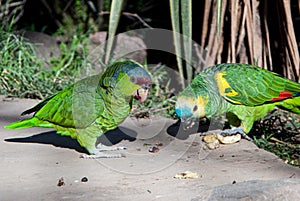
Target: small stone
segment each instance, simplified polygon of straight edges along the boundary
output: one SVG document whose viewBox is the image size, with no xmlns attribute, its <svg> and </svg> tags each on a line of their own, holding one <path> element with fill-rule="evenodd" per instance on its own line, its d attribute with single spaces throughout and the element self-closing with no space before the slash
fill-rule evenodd
<svg viewBox="0 0 300 201">
<path fill-rule="evenodd" d="M 157 153 L 159 150 L 159 148 L 155 146 L 151 146 L 148 151 L 151 153 Z"/>
<path fill-rule="evenodd" d="M 58 185 L 60 187 L 65 185 L 64 178 L 62 176 L 58 181 L 57 187 Z"/>
<path fill-rule="evenodd" d="M 81 182 L 87 182 L 88 180 L 88 178 L 87 177 L 83 177 L 81 180 Z"/>
</svg>

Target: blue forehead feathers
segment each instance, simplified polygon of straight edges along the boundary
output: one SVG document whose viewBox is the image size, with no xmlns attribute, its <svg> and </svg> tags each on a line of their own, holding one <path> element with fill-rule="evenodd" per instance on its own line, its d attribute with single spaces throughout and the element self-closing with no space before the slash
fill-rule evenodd
<svg viewBox="0 0 300 201">
<path fill-rule="evenodd" d="M 178 117 L 181 118 L 191 117 L 193 114 L 190 108 L 186 106 L 183 107 L 174 109 L 176 110 L 175 111 Z"/>
<path fill-rule="evenodd" d="M 120 62 L 117 62 L 109 66 L 104 74 L 103 73 L 105 85 L 110 85 L 108 86 L 114 87 L 118 81 L 122 77 L 126 74 L 128 75 L 133 83 L 142 85 L 151 85 L 151 80 L 150 76 L 145 69 L 144 69 L 138 64 L 132 61 L 124 61 Z"/>
</svg>

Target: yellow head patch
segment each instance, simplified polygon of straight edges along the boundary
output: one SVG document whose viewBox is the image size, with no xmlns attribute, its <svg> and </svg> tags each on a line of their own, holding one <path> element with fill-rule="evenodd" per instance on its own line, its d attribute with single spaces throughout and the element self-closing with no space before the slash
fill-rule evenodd
<svg viewBox="0 0 300 201">
<path fill-rule="evenodd" d="M 196 111 L 195 110 L 196 115 L 197 113 L 199 117 L 204 117 L 206 115 L 205 110 L 205 108 L 208 102 L 208 97 L 203 98 L 203 96 L 199 96 L 197 100 L 197 103 L 198 107 Z"/>
<path fill-rule="evenodd" d="M 195 117 L 200 118 L 205 116 L 206 115 L 205 110 L 206 104 L 207 106 L 208 98 L 206 97 L 201 96 L 197 97 L 179 97 L 176 104 L 176 112 L 179 117 Z"/>
</svg>

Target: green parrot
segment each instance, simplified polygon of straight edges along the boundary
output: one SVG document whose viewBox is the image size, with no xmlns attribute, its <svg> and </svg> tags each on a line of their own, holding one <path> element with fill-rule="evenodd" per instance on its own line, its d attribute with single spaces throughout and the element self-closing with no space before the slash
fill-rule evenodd
<svg viewBox="0 0 300 201">
<path fill-rule="evenodd" d="M 208 68 L 199 73 L 194 79 L 189 86 L 180 93 L 175 107 L 175 111 L 177 115 L 181 120 L 185 126 L 194 122 L 195 119 L 205 117 L 209 118 L 219 116 L 225 114 L 232 129 L 227 129 L 219 133 L 225 136 L 239 133 L 245 138 L 250 139 L 246 134 L 250 131 L 255 121 L 266 116 L 268 112 L 272 110 L 276 107 L 295 113 L 300 114 L 300 84 L 284 78 L 277 74 L 252 65 L 244 64 L 219 64 Z"/>
<path fill-rule="evenodd" d="M 4 127 L 7 129 L 22 129 L 36 126 L 39 127 L 52 128 L 56 129 L 57 133 L 77 140 L 81 146 L 85 148 L 89 154 L 83 154 L 81 158 L 95 158 L 122 157 L 122 154 L 111 154 L 105 153 L 102 151 L 123 149 L 123 147 L 107 147 L 101 144 L 96 145 L 98 137 L 110 130 L 114 129 L 128 116 L 131 111 L 132 101 L 133 97 L 141 102 L 146 100 L 151 83 L 150 75 L 146 71 L 140 64 L 128 60 L 115 63 L 109 66 L 104 73 L 85 78 L 57 93 L 41 102 L 32 108 L 23 112 L 21 115 L 29 114 L 34 112 L 33 117 L 10 124 Z"/>
</svg>

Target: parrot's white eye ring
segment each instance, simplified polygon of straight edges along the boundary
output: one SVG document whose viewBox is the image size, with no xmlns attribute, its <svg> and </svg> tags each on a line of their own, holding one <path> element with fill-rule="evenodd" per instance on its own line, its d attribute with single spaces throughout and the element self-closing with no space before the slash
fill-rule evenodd
<svg viewBox="0 0 300 201">
<path fill-rule="evenodd" d="M 137 81 L 136 77 L 132 76 L 131 75 L 130 80 L 132 83 L 136 83 Z"/>
</svg>

